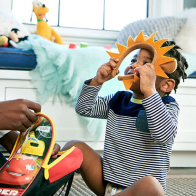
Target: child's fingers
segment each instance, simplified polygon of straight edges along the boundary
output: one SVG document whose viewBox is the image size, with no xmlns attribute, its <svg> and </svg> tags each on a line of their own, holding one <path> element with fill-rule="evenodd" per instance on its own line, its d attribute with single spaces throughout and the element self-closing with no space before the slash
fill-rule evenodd
<svg viewBox="0 0 196 196">
<path fill-rule="evenodd" d="M 56 143 L 55 143 L 52 153 L 52 155 L 56 155 L 60 150 L 60 145 Z"/>
<path fill-rule="evenodd" d="M 149 63 L 146 64 L 140 67 L 135 68 L 134 71 L 137 76 L 141 78 L 147 78 L 145 77 L 150 78 L 151 78 L 151 79 L 155 77 L 156 75 L 155 69 L 153 64 Z"/>
<path fill-rule="evenodd" d="M 151 63 L 147 63 L 143 66 L 145 66 L 151 69 L 151 70 L 155 70 L 155 66 Z"/>
<path fill-rule="evenodd" d="M 140 73 L 139 70 L 136 70 L 134 74 L 138 77 L 140 77 Z"/>
<path fill-rule="evenodd" d="M 139 73 L 150 72 L 151 70 L 151 72 L 155 70 L 154 65 L 150 63 L 146 63 L 146 64 L 140 67 L 135 68 L 134 71 L 138 71 Z"/>
<path fill-rule="evenodd" d="M 106 77 L 107 76 L 110 74 L 111 74 L 111 67 L 107 65 L 103 65 L 101 70 L 101 74 Z"/>
<path fill-rule="evenodd" d="M 115 70 L 117 69 L 117 64 L 119 60 L 120 59 L 118 59 L 115 57 L 111 57 L 109 63 L 112 69 Z"/>
<path fill-rule="evenodd" d="M 115 57 L 112 57 L 109 59 L 115 62 L 118 63 L 119 59 Z"/>
<path fill-rule="evenodd" d="M 51 155 L 51 158 L 54 159 L 58 158 L 58 155 L 56 153 L 55 155 Z"/>
</svg>

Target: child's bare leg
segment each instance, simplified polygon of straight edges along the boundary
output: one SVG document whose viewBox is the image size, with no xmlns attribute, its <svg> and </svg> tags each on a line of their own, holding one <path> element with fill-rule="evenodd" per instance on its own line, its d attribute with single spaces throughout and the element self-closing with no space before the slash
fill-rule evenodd
<svg viewBox="0 0 196 196">
<path fill-rule="evenodd" d="M 146 176 L 142 178 L 129 187 L 127 188 L 123 191 L 115 195 L 116 196 L 165 196 L 164 191 L 161 185 L 157 179 L 151 176 Z"/>
<path fill-rule="evenodd" d="M 102 163 L 102 159 L 98 153 L 97 153 L 85 143 L 77 140 L 73 140 L 65 144 L 65 146 L 60 150 L 66 150 L 72 147 L 73 146 L 78 147 L 83 153 L 83 162 L 80 169 L 81 174 L 83 179 L 87 185 L 95 194 L 99 196 L 103 196 L 105 191 L 105 186 L 103 178 Z"/>
</svg>

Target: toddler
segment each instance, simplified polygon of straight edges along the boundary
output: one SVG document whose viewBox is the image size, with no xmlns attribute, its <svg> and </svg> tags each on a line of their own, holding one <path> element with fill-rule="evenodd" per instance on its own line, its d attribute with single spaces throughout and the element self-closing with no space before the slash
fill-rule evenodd
<svg viewBox="0 0 196 196">
<path fill-rule="evenodd" d="M 105 195 L 130 196 L 164 196 L 166 189 L 166 178 L 169 168 L 171 151 L 177 131 L 178 117 L 179 107 L 175 99 L 169 96 L 170 92 L 177 89 L 181 76 L 183 80 L 187 77 L 185 70 L 188 66 L 186 59 L 178 52 L 179 46 L 174 46 L 171 50 L 167 52 L 166 56 L 175 58 L 177 62 L 177 69 L 171 74 L 167 74 L 169 78 L 163 78 L 156 75 L 154 65 L 151 63 L 153 58 L 152 52 L 146 49 L 141 49 L 133 58 L 130 65 L 125 70 L 125 75 L 131 74 L 135 74 L 140 77 L 139 81 L 133 83 L 129 91 L 119 91 L 113 95 L 109 95 L 105 97 L 99 97 L 98 93 L 103 83 L 112 78 L 111 74 L 113 70 L 117 70 L 118 59 L 113 57 L 99 68 L 95 77 L 92 79 L 85 81 L 76 105 L 76 111 L 79 115 L 95 118 L 107 119 L 103 158 L 85 143 L 76 140 L 68 142 L 64 147 L 63 150 L 67 149 L 74 145 L 81 149 L 85 158 L 80 169 L 81 174 L 88 187 L 97 195 L 101 196 Z M 176 43 L 167 41 L 162 46 L 174 45 Z"/>
</svg>

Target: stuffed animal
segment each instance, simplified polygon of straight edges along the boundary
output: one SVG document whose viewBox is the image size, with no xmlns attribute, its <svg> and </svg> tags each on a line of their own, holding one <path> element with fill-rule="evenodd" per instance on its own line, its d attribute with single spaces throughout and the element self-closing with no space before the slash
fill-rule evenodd
<svg viewBox="0 0 196 196">
<path fill-rule="evenodd" d="M 8 47 L 9 43 L 8 37 L 4 35 L 0 35 L 0 47 Z"/>
<path fill-rule="evenodd" d="M 29 37 L 27 36 L 23 36 L 19 29 L 15 28 L 14 28 L 12 29 L 11 30 L 11 31 L 8 36 L 2 35 L 0 35 L 0 46 L 3 47 L 17 47 L 17 43 L 20 43 L 18 42 L 23 41 L 27 39 Z"/>
<path fill-rule="evenodd" d="M 12 41 L 13 40 L 15 43 L 19 43 L 21 41 L 27 40 L 28 36 L 23 36 L 19 29 L 15 28 L 11 29 L 11 32 L 9 34 L 9 39 L 10 37 Z"/>
<path fill-rule="evenodd" d="M 53 28 L 47 24 L 47 23 L 44 19 L 46 14 L 49 10 L 45 5 L 38 1 L 33 1 L 33 11 L 35 14 L 37 18 L 37 34 L 51 41 L 53 41 L 59 44 L 63 44 L 61 37 L 57 32 L 55 32 Z"/>
</svg>

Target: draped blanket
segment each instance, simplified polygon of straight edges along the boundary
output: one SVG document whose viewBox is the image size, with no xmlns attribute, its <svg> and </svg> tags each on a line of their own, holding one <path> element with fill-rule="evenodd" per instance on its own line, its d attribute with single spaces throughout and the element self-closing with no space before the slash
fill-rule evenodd
<svg viewBox="0 0 196 196">
<path fill-rule="evenodd" d="M 67 45 L 60 45 L 47 40 L 37 35 L 30 35 L 28 40 L 19 43 L 17 47 L 27 50 L 31 49 L 35 52 L 37 59 L 37 65 L 34 70 L 30 71 L 30 75 L 33 82 L 37 89 L 37 97 L 40 103 L 42 104 L 47 101 L 48 98 L 52 96 L 54 104 L 58 97 L 62 103 L 66 103 L 71 104 L 74 108 L 76 102 L 82 86 L 85 80 L 92 78 L 96 75 L 97 69 L 103 64 L 109 61 L 109 56 L 106 51 L 103 47 L 96 47 L 90 46 L 83 48 L 69 49 Z M 87 126 L 87 129 L 96 142 L 100 137 L 101 134 L 105 129 L 106 120 L 95 119 L 84 117 L 79 117 L 84 120 Z M 111 80 L 107 82 L 102 86 L 99 96 L 104 96 L 108 94 L 114 93 L 117 91 L 125 89 L 122 82 L 119 82 L 116 77 Z M 122 62 L 127 65 L 131 61 L 126 59 Z M 122 74 L 125 67 L 120 66 L 120 73 Z M 117 49 L 113 49 L 112 48 L 113 52 L 117 52 Z"/>
</svg>

